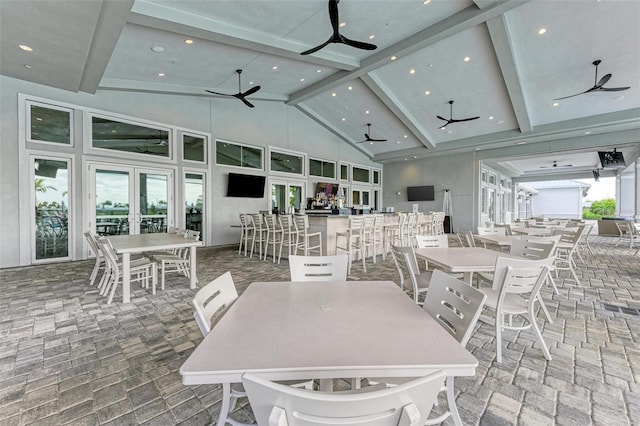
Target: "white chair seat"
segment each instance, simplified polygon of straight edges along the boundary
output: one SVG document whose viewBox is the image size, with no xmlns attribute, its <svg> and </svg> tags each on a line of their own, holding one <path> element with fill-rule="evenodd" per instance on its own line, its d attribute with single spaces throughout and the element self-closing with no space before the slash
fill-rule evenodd
<svg viewBox="0 0 640 426">
<path fill-rule="evenodd" d="M 432 276 L 433 272 L 431 271 L 423 271 L 415 276 L 418 289 L 428 289 Z"/>
<path fill-rule="evenodd" d="M 509 315 L 514 315 L 526 313 L 527 309 L 527 300 L 516 294 L 510 293 L 512 294 L 507 294 L 506 293 L 502 310 L 503 313 Z M 486 307 L 496 308 L 500 292 L 496 290 L 485 288 L 480 289 L 480 291 L 487 296 L 486 303 Z"/>
</svg>

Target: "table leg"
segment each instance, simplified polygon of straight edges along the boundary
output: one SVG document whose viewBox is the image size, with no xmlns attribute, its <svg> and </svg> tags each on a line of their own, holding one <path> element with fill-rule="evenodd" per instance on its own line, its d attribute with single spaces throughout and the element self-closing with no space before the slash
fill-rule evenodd
<svg viewBox="0 0 640 426">
<path fill-rule="evenodd" d="M 192 246 L 191 248 L 190 246 L 190 288 L 194 290 L 197 286 L 196 267 L 196 246 Z"/>
<path fill-rule="evenodd" d="M 472 284 L 472 280 L 473 272 L 464 272 L 463 274 L 463 278 L 464 282 L 465 282 L 471 285 Z"/>
<path fill-rule="evenodd" d="M 130 269 L 130 259 L 131 253 L 125 252 L 122 256 L 122 266 L 123 272 L 122 281 L 123 303 L 130 303 L 130 275 L 131 277 Z M 117 286 L 117 283 L 113 284 Z"/>
</svg>

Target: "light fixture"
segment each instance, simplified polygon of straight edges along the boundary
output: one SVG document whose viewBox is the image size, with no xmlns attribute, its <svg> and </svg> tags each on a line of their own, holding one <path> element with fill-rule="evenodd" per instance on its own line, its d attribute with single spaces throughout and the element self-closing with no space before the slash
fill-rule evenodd
<svg viewBox="0 0 640 426">
<path fill-rule="evenodd" d="M 354 89 L 353 88 L 352 86 L 348 86 L 348 90 L 350 91 Z"/>
<path fill-rule="evenodd" d="M 585 131 L 585 135 L 587 135 L 591 134 L 591 131 Z"/>
<path fill-rule="evenodd" d="M 415 74 L 416 70 L 415 72 L 415 69 L 410 69 L 409 73 L 411 74 Z"/>
<path fill-rule="evenodd" d="M 161 72 L 157 74 L 160 78 L 161 77 L 165 76 L 165 73 Z"/>
<path fill-rule="evenodd" d="M 425 90 L 425 95 L 430 95 L 430 91 L 428 89 L 426 92 Z"/>
<path fill-rule="evenodd" d="M 300 78 L 300 82 L 302 82 L 306 80 L 304 78 Z"/>
<path fill-rule="evenodd" d="M 185 44 L 186 44 L 190 45 L 194 43 L 195 42 L 191 39 L 186 39 L 184 40 Z"/>
<path fill-rule="evenodd" d="M 337 95 L 334 91 L 332 94 L 332 97 L 336 97 Z"/>
<path fill-rule="evenodd" d="M 346 22 L 342 22 L 339 24 L 339 28 L 340 27 L 342 28 L 346 26 Z"/>
<path fill-rule="evenodd" d="M 346 121 L 346 118 L 343 117 L 341 120 L 344 122 Z"/>
<path fill-rule="evenodd" d="M 31 65 L 27 64 L 25 64 L 24 67 L 28 69 L 30 69 L 33 67 Z"/>
<path fill-rule="evenodd" d="M 250 82 L 247 84 L 252 85 L 254 84 L 254 81 L 248 81 Z"/>
<path fill-rule="evenodd" d="M 545 28 L 541 28 L 538 30 L 538 34 L 541 35 L 545 34 L 547 31 L 547 29 Z"/>
<path fill-rule="evenodd" d="M 370 112 L 371 111 L 367 110 L 366 109 L 365 114 L 370 114 Z"/>
<path fill-rule="evenodd" d="M 24 44 L 19 44 L 18 46 L 21 50 L 29 52 L 32 52 L 33 50 L 34 49 L 29 46 Z"/>
<path fill-rule="evenodd" d="M 463 60 L 465 61 L 463 62 L 468 62 L 470 61 L 470 57 L 469 56 L 465 56 Z"/>
<path fill-rule="evenodd" d="M 408 138 L 408 135 L 406 134 L 405 133 L 404 138 Z"/>
<path fill-rule="evenodd" d="M 395 61 L 397 58 L 398 57 L 394 55 L 390 57 L 390 59 L 391 61 Z"/>
<path fill-rule="evenodd" d="M 273 70 L 277 70 L 278 68 L 278 66 L 273 66 L 272 68 Z"/>
<path fill-rule="evenodd" d="M 551 106 L 555 107 L 559 106 L 559 103 L 557 102 L 555 102 L 551 104 L 553 105 Z"/>
<path fill-rule="evenodd" d="M 514 143 L 516 145 L 523 145 L 527 143 L 526 141 L 519 141 Z"/>
<path fill-rule="evenodd" d="M 320 69 L 319 69 L 315 72 L 320 73 L 323 71 Z"/>
<path fill-rule="evenodd" d="M 370 40 L 371 40 L 375 38 L 375 34 L 374 36 L 373 34 L 368 37 Z"/>
<path fill-rule="evenodd" d="M 152 52 L 159 53 L 164 52 L 165 48 L 161 46 L 153 46 L 150 48 Z"/>
<path fill-rule="evenodd" d="M 432 0 L 424 0 L 423 3 L 425 5 L 429 4 L 431 1 Z"/>
<path fill-rule="evenodd" d="M 493 120 L 494 118 L 495 117 L 491 116 L 490 115 L 489 120 Z"/>
</svg>

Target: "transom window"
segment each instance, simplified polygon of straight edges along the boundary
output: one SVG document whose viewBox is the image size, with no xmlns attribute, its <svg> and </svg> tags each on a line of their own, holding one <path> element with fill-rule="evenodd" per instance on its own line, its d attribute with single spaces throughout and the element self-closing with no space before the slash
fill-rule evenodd
<svg viewBox="0 0 640 426">
<path fill-rule="evenodd" d="M 29 142 L 44 142 L 68 145 L 72 145 L 73 139 L 73 129 L 72 122 L 73 110 L 68 108 L 38 103 L 31 101 L 27 101 L 27 133 L 26 137 Z"/>
<path fill-rule="evenodd" d="M 328 178 L 335 179 L 336 175 L 336 163 L 331 161 L 327 161 L 315 159 L 309 159 L 309 175 L 312 176 L 326 177 Z"/>
<path fill-rule="evenodd" d="M 277 172 L 300 175 L 304 175 L 304 155 L 300 154 L 288 153 L 280 151 L 272 150 L 270 154 L 270 172 Z"/>
<path fill-rule="evenodd" d="M 245 168 L 263 170 L 263 148 L 251 146 L 219 140 L 216 140 L 216 164 L 218 165 L 233 166 Z"/>
<path fill-rule="evenodd" d="M 110 118 L 94 115 L 92 115 L 92 146 L 96 148 L 154 156 L 167 158 L 171 158 L 170 152 L 170 129 L 150 126 L 132 122 L 122 121 Z"/>
<path fill-rule="evenodd" d="M 354 166 L 352 168 L 352 177 L 353 181 L 358 182 L 370 183 L 370 170 Z"/>
<path fill-rule="evenodd" d="M 193 161 L 197 162 L 206 163 L 206 156 L 207 138 L 204 136 L 192 134 L 184 133 L 182 135 L 183 155 L 183 159 L 189 161 Z"/>
</svg>

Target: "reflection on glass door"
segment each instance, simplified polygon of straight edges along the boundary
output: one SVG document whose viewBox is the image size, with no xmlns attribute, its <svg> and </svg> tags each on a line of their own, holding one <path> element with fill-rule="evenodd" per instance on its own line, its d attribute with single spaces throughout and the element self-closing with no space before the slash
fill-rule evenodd
<svg viewBox="0 0 640 426">
<path fill-rule="evenodd" d="M 185 222 L 186 228 L 191 230 L 200 231 L 201 235 L 201 240 L 204 240 L 203 222 L 204 190 L 204 178 L 203 174 L 197 173 L 185 173 L 185 180 L 184 198 L 185 208 Z"/>
<path fill-rule="evenodd" d="M 32 181 L 35 196 L 33 200 L 35 216 L 32 256 L 33 260 L 69 258 L 69 243 L 70 239 L 69 230 L 69 160 L 32 157 L 33 174 Z"/>
<path fill-rule="evenodd" d="M 91 228 L 99 235 L 118 235 L 165 232 L 171 218 L 171 187 L 172 171 L 153 171 L 137 168 L 89 164 L 92 191 L 90 199 L 92 216 L 89 220 Z"/>
<path fill-rule="evenodd" d="M 291 213 L 295 211 L 299 211 L 301 207 L 304 207 L 304 183 L 300 182 L 272 181 L 271 186 L 271 208 L 273 212 L 284 213 Z"/>
</svg>

